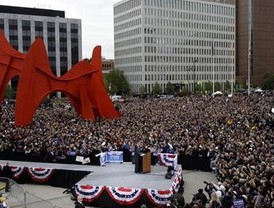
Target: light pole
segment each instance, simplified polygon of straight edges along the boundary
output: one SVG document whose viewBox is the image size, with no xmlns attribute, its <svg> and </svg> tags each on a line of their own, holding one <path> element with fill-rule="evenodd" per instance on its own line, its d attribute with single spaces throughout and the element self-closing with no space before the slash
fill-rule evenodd
<svg viewBox="0 0 274 208">
<path fill-rule="evenodd" d="M 195 71 L 196 73 L 195 63 L 199 62 L 197 61 L 199 60 L 195 59 L 193 61 L 193 90 L 195 95 L 196 80 L 196 76 Z"/>
</svg>

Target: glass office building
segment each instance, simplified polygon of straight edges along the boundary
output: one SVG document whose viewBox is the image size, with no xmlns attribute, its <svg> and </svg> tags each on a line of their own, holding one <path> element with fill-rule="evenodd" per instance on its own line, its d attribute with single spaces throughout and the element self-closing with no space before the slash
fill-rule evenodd
<svg viewBox="0 0 274 208">
<path fill-rule="evenodd" d="M 114 5 L 114 32 L 115 68 L 122 70 L 130 84 L 131 91 L 139 94 L 142 87 L 148 92 L 152 92 L 154 86 L 157 82 L 164 92 L 168 83 L 181 85 L 193 91 L 195 85 L 207 82 L 217 82 L 224 86 L 226 82 L 234 83 L 235 79 L 235 4 L 233 0 L 122 0 Z"/>
</svg>

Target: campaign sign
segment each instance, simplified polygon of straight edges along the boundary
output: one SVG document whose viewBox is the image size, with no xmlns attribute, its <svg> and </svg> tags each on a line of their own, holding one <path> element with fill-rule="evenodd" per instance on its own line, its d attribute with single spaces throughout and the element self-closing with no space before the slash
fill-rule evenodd
<svg viewBox="0 0 274 208">
<path fill-rule="evenodd" d="M 111 151 L 106 153 L 107 157 L 107 162 L 112 163 L 122 163 L 123 161 L 123 151 Z"/>
</svg>

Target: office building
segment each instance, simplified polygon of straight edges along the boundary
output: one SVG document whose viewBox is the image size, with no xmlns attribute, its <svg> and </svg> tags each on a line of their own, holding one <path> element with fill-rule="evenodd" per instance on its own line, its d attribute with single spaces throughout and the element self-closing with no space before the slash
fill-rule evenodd
<svg viewBox="0 0 274 208">
<path fill-rule="evenodd" d="M 156 82 L 161 86 L 163 92 L 169 82 L 173 84 L 182 84 L 192 90 L 194 90 L 194 86 L 208 82 L 214 83 L 219 82 L 223 88 L 226 82 L 234 83 L 235 77 L 235 1 L 231 0 L 122 0 L 114 5 L 114 32 L 115 68 L 122 70 L 129 82 L 132 93 L 139 93 L 141 88 L 145 88 L 148 92 L 152 92 Z"/>
<path fill-rule="evenodd" d="M 274 1 L 268 0 L 238 0 L 236 5 L 237 15 L 236 14 L 237 22 L 237 26 L 236 41 L 237 45 L 236 64 L 236 80 L 239 84 L 243 85 L 247 85 L 248 75 L 248 53 L 250 53 L 250 84 L 254 87 L 261 86 L 263 81 L 264 76 L 268 73 L 274 73 L 274 21 Z M 251 38 L 249 41 L 248 28 L 248 4 L 250 1 L 252 4 L 252 13 L 253 18 L 251 18 Z M 251 48 L 247 45 L 250 43 L 251 44 Z"/>
<path fill-rule="evenodd" d="M 81 19 L 71 19 L 65 17 L 65 12 L 56 10 L 42 9 L 8 6 L 0 6 L 0 29 L 4 30 L 5 37 L 15 49 L 26 54 L 31 45 L 37 37 L 42 37 L 47 51 L 51 67 L 51 68 L 56 76 L 60 76 L 67 72 L 72 66 L 82 58 L 82 38 Z"/>
</svg>

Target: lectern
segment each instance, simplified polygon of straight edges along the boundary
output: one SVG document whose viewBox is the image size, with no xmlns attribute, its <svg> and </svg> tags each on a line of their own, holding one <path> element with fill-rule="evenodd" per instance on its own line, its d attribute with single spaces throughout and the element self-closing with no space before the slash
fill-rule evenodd
<svg viewBox="0 0 274 208">
<path fill-rule="evenodd" d="M 142 173 L 147 173 L 151 172 L 151 152 L 146 152 L 148 153 L 144 153 L 142 156 Z"/>
</svg>

